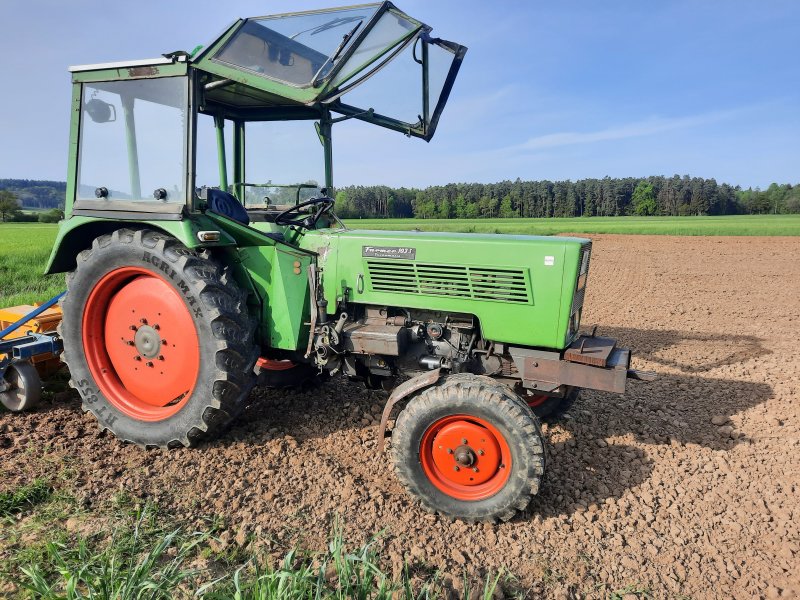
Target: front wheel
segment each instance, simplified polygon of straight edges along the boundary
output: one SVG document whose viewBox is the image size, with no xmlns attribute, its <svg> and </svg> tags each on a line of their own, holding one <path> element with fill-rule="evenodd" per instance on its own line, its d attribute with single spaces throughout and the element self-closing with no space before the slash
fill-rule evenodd
<svg viewBox="0 0 800 600">
<path fill-rule="evenodd" d="M 544 442 L 537 419 L 528 406 L 507 388 L 488 379 L 469 375 L 452 375 L 442 384 L 429 388 L 413 398 L 399 415 L 392 436 L 392 457 L 397 476 L 409 492 L 419 498 L 426 510 L 471 521 L 486 520 L 508 520 L 518 511 L 524 509 L 538 492 L 545 468 Z"/>
<path fill-rule="evenodd" d="M 163 447 L 188 446 L 218 433 L 240 411 L 256 377 L 252 369 L 258 352 L 253 341 L 254 325 L 247 315 L 241 292 L 222 266 L 203 254 L 188 249 L 177 240 L 157 231 L 122 229 L 95 239 L 91 248 L 78 254 L 76 270 L 68 276 L 68 292 L 62 302 L 63 318 L 60 330 L 64 345 L 63 358 L 72 374 L 70 382 L 82 396 L 84 410 L 91 411 L 102 426 L 122 439 L 142 445 Z"/>
</svg>

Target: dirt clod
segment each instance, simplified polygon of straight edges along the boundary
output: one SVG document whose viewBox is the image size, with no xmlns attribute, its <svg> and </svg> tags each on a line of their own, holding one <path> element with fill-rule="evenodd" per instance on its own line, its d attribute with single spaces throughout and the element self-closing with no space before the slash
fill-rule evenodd
<svg viewBox="0 0 800 600">
<path fill-rule="evenodd" d="M 642 596 L 644 590 L 653 597 L 731 598 L 792 597 L 800 590 L 800 366 L 793 327 L 800 319 L 800 238 L 593 236 L 595 243 L 583 322 L 634 350 L 634 368 L 660 372 L 660 379 L 650 384 L 632 382 L 625 396 L 585 391 L 566 419 L 545 428 L 551 454 L 541 492 L 526 511 L 509 522 L 491 526 L 450 521 L 425 513 L 394 479 L 385 456 L 375 455 L 375 422 L 386 395 L 336 378 L 315 389 L 300 392 L 255 390 L 245 414 L 219 439 L 193 450 L 146 451 L 101 434 L 76 400 L 48 402 L 29 414 L 0 414 L 0 491 L 10 490 L 39 476 L 67 487 L 87 508 L 108 506 L 121 489 L 133 498 L 155 498 L 176 517 L 190 523 L 209 516 L 222 516 L 228 532 L 218 535 L 219 546 L 252 544 L 278 555 L 296 544 L 324 548 L 338 514 L 351 541 L 360 543 L 376 532 L 389 573 L 401 559 L 435 569 L 456 588 L 466 572 L 478 578 L 507 567 L 523 590 L 539 598 Z"/>
</svg>

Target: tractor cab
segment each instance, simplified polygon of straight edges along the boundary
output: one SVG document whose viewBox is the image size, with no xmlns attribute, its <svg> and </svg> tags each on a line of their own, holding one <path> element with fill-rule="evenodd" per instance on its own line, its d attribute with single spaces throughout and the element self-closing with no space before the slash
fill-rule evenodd
<svg viewBox="0 0 800 600">
<path fill-rule="evenodd" d="M 274 233 L 293 223 L 311 229 L 332 224 L 332 125 L 347 119 L 357 119 L 430 141 L 467 48 L 431 36 L 431 28 L 387 2 L 343 8 L 239 19 L 211 43 L 190 53 L 177 52 L 152 60 L 73 67 L 73 111 L 70 178 L 66 208 L 68 216 L 176 220 L 209 210 Z"/>
</svg>

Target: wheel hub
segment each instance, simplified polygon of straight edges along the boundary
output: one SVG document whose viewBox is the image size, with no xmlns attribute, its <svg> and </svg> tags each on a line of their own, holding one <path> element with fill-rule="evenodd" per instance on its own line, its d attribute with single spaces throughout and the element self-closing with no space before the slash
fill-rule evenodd
<svg viewBox="0 0 800 600">
<path fill-rule="evenodd" d="M 469 446 L 462 445 L 457 448 L 454 452 L 454 457 L 457 463 L 463 466 L 469 467 L 473 465 L 476 459 L 475 453 L 473 451 Z"/>
<path fill-rule="evenodd" d="M 509 477 L 511 460 L 509 447 L 501 433 L 489 423 L 479 418 L 468 415 L 452 415 L 441 419 L 430 426 L 423 436 L 420 448 L 420 458 L 423 470 L 433 485 L 450 496 L 462 500 L 479 500 L 497 493 L 505 484 Z"/>
<path fill-rule="evenodd" d="M 102 393 L 119 410 L 138 420 L 157 421 L 175 414 L 190 396 L 197 380 L 200 363 L 199 338 L 192 316 L 178 292 L 161 276 L 139 267 L 123 267 L 109 273 L 98 282 L 87 300 L 84 310 L 83 341 L 88 365 Z"/>
<path fill-rule="evenodd" d="M 146 358 L 156 358 L 159 354 L 161 347 L 162 341 L 157 329 L 148 325 L 141 325 L 136 331 L 134 338 L 134 344 L 139 354 Z"/>
</svg>

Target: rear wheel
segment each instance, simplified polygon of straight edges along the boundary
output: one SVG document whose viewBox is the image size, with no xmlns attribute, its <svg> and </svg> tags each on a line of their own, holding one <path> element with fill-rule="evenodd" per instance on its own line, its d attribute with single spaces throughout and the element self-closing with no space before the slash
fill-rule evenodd
<svg viewBox="0 0 800 600">
<path fill-rule="evenodd" d="M 562 397 L 533 394 L 527 391 L 520 395 L 531 408 L 536 416 L 543 420 L 551 421 L 555 421 L 561 418 L 569 410 L 580 395 L 580 388 L 572 388 L 568 390 L 566 394 Z"/>
<path fill-rule="evenodd" d="M 448 516 L 472 520 L 508 520 L 519 510 L 523 510 L 538 491 L 545 467 L 544 443 L 537 419 L 526 404 L 506 387 L 487 378 L 470 375 L 450 375 L 444 384 L 429 388 L 413 398 L 399 415 L 391 439 L 393 460 L 397 476 L 409 492 L 419 498 L 425 508 Z"/>
<path fill-rule="evenodd" d="M 259 370 L 258 379 L 258 385 L 273 389 L 282 389 L 298 387 L 313 380 L 318 375 L 318 371 L 313 365 L 306 363 L 299 363 L 289 360 L 280 360 L 265 358 L 262 357 L 257 360 L 257 366 Z"/>
<path fill-rule="evenodd" d="M 71 384 L 81 393 L 84 410 L 91 411 L 101 424 L 122 439 L 146 446 L 187 446 L 219 432 L 240 411 L 255 379 L 253 368 L 257 353 L 253 340 L 254 327 L 247 315 L 242 293 L 221 266 L 206 256 L 190 250 L 173 238 L 155 231 L 122 229 L 95 239 L 91 249 L 79 253 L 76 270 L 68 277 L 68 292 L 62 303 L 63 317 L 61 331 L 64 343 L 64 359 L 71 372 Z"/>
</svg>

